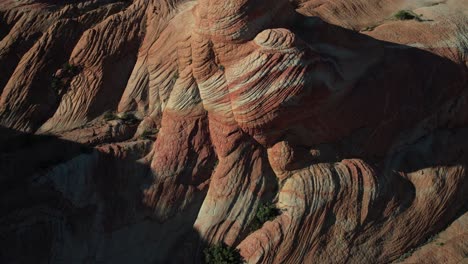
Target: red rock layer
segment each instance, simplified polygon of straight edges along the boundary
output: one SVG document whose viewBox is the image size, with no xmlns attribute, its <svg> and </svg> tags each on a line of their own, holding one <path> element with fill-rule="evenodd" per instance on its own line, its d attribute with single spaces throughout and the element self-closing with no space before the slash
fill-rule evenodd
<svg viewBox="0 0 468 264">
<path fill-rule="evenodd" d="M 248 263 L 387 263 L 396 260 L 443 229 L 465 210 L 463 194 L 468 191 L 466 126 L 468 122 L 465 15 L 463 2 L 454 0 L 429 6 L 426 2 L 378 1 L 293 1 L 298 10 L 288 1 L 206 0 L 184 2 L 136 0 L 132 2 L 86 1 L 77 4 L 31 3 L 20 5 L 8 0 L 0 3 L 0 20 L 8 26 L 0 34 L 0 65 L 6 74 L 0 77 L 0 124 L 16 131 L 53 134 L 65 140 L 96 146 L 99 154 L 79 155 L 53 166 L 45 174 L 53 189 L 74 207 L 96 206 L 93 218 L 86 218 L 98 232 L 84 235 L 89 244 L 75 252 L 69 248 L 51 247 L 61 259 L 72 255 L 83 261 L 88 257 L 85 247 L 92 248 L 91 261 L 190 262 L 201 253 L 201 244 L 224 242 L 238 249 Z M 268 201 L 275 203 L 282 213 L 253 232 L 249 228 L 259 206 Z M 40 164 L 33 163 L 31 169 L 19 168 L 28 150 L 10 151 L 5 155 L 23 175 L 32 175 Z M 450 246 L 450 257 L 437 257 L 421 250 L 407 261 L 426 256 L 432 260 L 454 260 L 467 249 L 465 243 Z M 403 7 L 425 15 L 421 21 L 398 21 L 390 16 Z M 73 73 L 58 92 L 51 88 L 52 77 L 63 71 Z M 79 243 L 80 237 L 65 227 L 67 244 Z M 148 135 L 157 138 L 149 151 Z M 76 70 L 61 69 L 65 61 Z M 114 244 L 114 235 L 125 246 Z M 41 153 L 39 146 L 30 153 Z"/>
</svg>

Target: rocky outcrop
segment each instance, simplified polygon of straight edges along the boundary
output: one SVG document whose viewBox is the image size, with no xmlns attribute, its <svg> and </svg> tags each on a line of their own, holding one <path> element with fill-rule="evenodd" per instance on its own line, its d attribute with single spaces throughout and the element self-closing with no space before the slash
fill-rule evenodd
<svg viewBox="0 0 468 264">
<path fill-rule="evenodd" d="M 5 129 L 3 157 L 14 165 L 0 164 L 6 176 L 0 179 L 13 185 L 12 190 L 3 195 L 2 211 L 9 212 L 0 220 L 8 226 L 2 232 L 11 245 L 0 257 L 12 262 L 41 235 L 48 239 L 41 250 L 27 249 L 39 260 L 77 262 L 199 263 L 203 247 L 222 242 L 238 249 L 247 263 L 386 263 L 402 260 L 414 251 L 408 263 L 418 262 L 422 258 L 455 262 L 467 251 L 459 230 L 448 234 L 454 242 L 438 255 L 428 250 L 427 239 L 451 225 L 463 225 L 466 208 L 468 143 L 464 138 L 468 121 L 467 27 L 463 0 L 435 4 L 422 1 L 252 1 L 248 0 L 150 1 L 93 1 L 77 3 L 26 1 L 21 5 L 9 0 L 0 4 L 0 20 L 10 29 L 0 33 L 0 61 L 8 74 L 1 76 L 0 123 Z M 251 229 L 257 210 L 268 201 L 274 203 L 281 213 L 256 231 Z M 391 15 L 401 9 L 410 9 L 420 19 L 398 20 Z M 51 83 L 59 83 L 59 89 L 52 89 Z M 31 158 L 30 168 L 21 168 Z M 27 202 L 38 197 L 36 206 Z"/>
<path fill-rule="evenodd" d="M 464 254 L 466 247 L 467 228 L 466 225 L 466 213 L 451 224 L 446 230 L 428 239 L 427 243 L 414 251 L 408 252 L 405 256 L 410 256 L 406 259 L 404 259 L 403 263 L 447 263 L 454 262 L 452 263 L 462 262 L 467 257 Z"/>
</svg>

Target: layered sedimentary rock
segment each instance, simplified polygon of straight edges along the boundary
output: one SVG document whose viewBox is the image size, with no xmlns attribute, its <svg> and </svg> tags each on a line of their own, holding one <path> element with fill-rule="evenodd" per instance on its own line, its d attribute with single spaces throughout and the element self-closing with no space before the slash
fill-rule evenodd
<svg viewBox="0 0 468 264">
<path fill-rule="evenodd" d="M 403 259 L 414 251 L 408 262 L 424 262 L 422 258 L 457 262 L 467 249 L 462 242 L 466 208 L 468 143 L 465 138 L 468 120 L 468 97 L 466 5 L 463 1 L 432 2 L 428 1 L 259 1 L 248 0 L 138 1 L 85 1 L 81 3 L 6 1 L 0 4 L 0 21 L 6 25 L 0 44 L 0 61 L 6 75 L 1 75 L 0 122 L 2 126 L 2 180 L 14 187 L 3 195 L 12 204 L 2 203 L 5 241 L 17 241 L 0 256 L 11 263 L 40 236 L 47 236 L 47 244 L 29 254 L 41 260 L 75 262 L 199 263 L 203 247 L 222 242 L 237 248 L 247 263 L 386 263 Z M 425 241 L 454 222 L 456 232 L 447 234 L 455 239 L 438 255 L 426 251 Z M 250 228 L 259 205 L 272 201 L 282 213 L 256 231 Z M 410 9 L 424 19 L 399 21 L 390 16 L 399 9 Z M 23 169 L 22 165 L 30 160 L 31 167 Z M 40 197 L 33 206 L 27 201 Z"/>
</svg>

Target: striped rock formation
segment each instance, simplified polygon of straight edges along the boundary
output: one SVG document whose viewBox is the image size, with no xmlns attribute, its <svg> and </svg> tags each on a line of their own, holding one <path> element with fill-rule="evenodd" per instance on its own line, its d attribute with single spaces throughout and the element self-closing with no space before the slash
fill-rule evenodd
<svg viewBox="0 0 468 264">
<path fill-rule="evenodd" d="M 1 171 L 5 172 L 0 180 L 13 186 L 2 196 L 5 228 L 0 231 L 10 246 L 0 253 L 5 262 L 40 260 L 52 262 L 200 263 L 204 246 L 223 242 L 238 249 L 246 263 L 387 263 L 395 261 L 456 263 L 466 257 L 466 216 L 468 142 L 465 138 L 468 121 L 467 4 L 460 0 L 442 2 L 426 1 L 268 1 L 264 0 L 132 1 L 7 1 L 0 2 L 0 49 L 0 93 Z M 250 229 L 259 206 L 272 201 L 281 213 L 257 230 Z M 410 9 L 418 18 L 399 21 L 391 16 L 400 9 Z M 440 251 L 431 238 L 449 226 L 440 236 L 445 242 Z M 45 238 L 42 247 L 32 247 L 39 236 Z"/>
</svg>

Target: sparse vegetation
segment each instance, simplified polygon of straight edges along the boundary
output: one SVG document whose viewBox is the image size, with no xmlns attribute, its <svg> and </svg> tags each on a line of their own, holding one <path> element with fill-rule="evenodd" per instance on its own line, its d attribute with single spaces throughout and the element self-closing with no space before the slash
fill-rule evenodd
<svg viewBox="0 0 468 264">
<path fill-rule="evenodd" d="M 53 91 L 58 95 L 62 94 L 69 85 L 71 80 L 73 76 L 77 75 L 81 69 L 77 66 L 69 63 L 64 63 L 61 68 L 53 75 L 50 86 Z"/>
<path fill-rule="evenodd" d="M 131 123 L 135 123 L 139 121 L 133 113 L 125 112 L 120 114 L 119 113 L 118 118 L 121 120 L 125 122 Z"/>
<path fill-rule="evenodd" d="M 179 79 L 180 75 L 179 77 L 179 72 L 175 72 L 173 76 L 172 77 L 172 81 L 174 82 L 178 81 L 176 80 Z"/>
<path fill-rule="evenodd" d="M 59 93 L 60 91 L 63 87 L 63 83 L 62 82 L 59 78 L 53 77 L 51 82 L 51 86 L 52 90 L 56 93 Z"/>
<path fill-rule="evenodd" d="M 105 113 L 103 117 L 105 121 L 109 121 L 118 119 L 118 116 L 114 113 L 109 111 Z"/>
<path fill-rule="evenodd" d="M 425 244 L 430 243 L 437 239 L 439 236 L 439 234 L 436 234 L 428 238 L 426 242 L 425 243 Z"/>
<path fill-rule="evenodd" d="M 222 65 L 218 65 L 218 68 L 222 71 L 224 72 L 225 71 L 225 67 Z"/>
<path fill-rule="evenodd" d="M 79 69 L 79 67 L 75 65 L 73 65 L 69 63 L 65 63 L 64 65 L 63 63 L 62 70 L 63 70 L 67 72 L 67 73 L 74 74 L 78 73 Z"/>
<path fill-rule="evenodd" d="M 140 136 L 141 139 L 145 139 L 154 140 L 155 138 L 155 134 L 159 133 L 157 129 L 147 129 L 143 131 Z"/>
<path fill-rule="evenodd" d="M 401 10 L 394 14 L 394 18 L 398 19 L 399 20 L 411 20 L 422 21 L 421 16 L 416 14 L 413 12 L 409 10 Z"/>
<path fill-rule="evenodd" d="M 411 256 L 412 254 L 423 246 L 433 242 L 439 238 L 439 234 L 441 233 L 438 233 L 428 238 L 425 242 L 421 244 L 417 247 L 412 248 L 402 255 L 397 259 L 396 263 L 399 263 Z M 436 242 L 435 244 L 439 246 L 441 246 L 446 245 L 442 242 Z"/>
<path fill-rule="evenodd" d="M 127 123 L 135 123 L 139 121 L 139 119 L 132 113 L 125 112 L 123 113 L 118 114 L 109 111 L 104 114 L 103 118 L 105 121 L 120 120 L 121 120 Z"/>
<path fill-rule="evenodd" d="M 363 29 L 362 31 L 372 31 L 379 25 L 372 25 L 374 26 L 369 26 Z"/>
<path fill-rule="evenodd" d="M 280 210 L 276 208 L 275 204 L 269 203 L 265 203 L 267 204 L 261 204 L 258 209 L 254 218 L 251 223 L 250 227 L 250 231 L 252 232 L 261 228 L 265 222 L 273 220 L 276 217 L 280 214 Z"/>
<path fill-rule="evenodd" d="M 414 248 L 410 250 L 399 257 L 396 262 L 398 263 L 403 261 L 408 258 L 413 254 L 416 249 Z"/>
<path fill-rule="evenodd" d="M 207 248 L 203 251 L 204 255 L 204 260 L 206 264 L 240 264 L 244 262 L 240 254 L 238 249 L 228 246 L 224 244 L 213 245 Z"/>
</svg>

